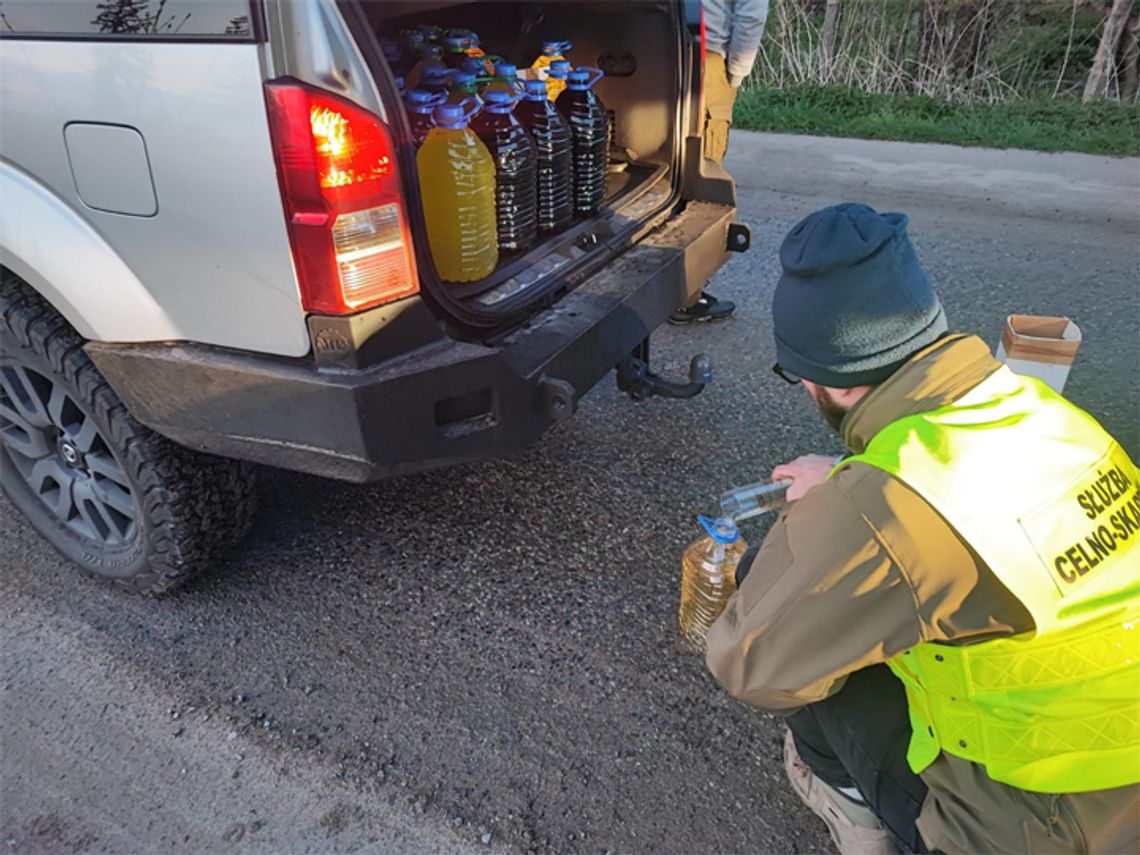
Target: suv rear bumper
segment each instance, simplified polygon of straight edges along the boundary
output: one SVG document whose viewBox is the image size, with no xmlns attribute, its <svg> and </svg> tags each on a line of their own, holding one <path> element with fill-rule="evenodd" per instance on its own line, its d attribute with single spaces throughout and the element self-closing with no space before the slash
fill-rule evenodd
<svg viewBox="0 0 1140 855">
<path fill-rule="evenodd" d="M 725 260 L 728 228 L 736 218 L 733 206 L 691 201 L 684 211 L 606 265 L 560 301 L 493 346 L 445 340 L 368 368 L 357 370 L 321 370 L 310 360 L 292 360 L 189 344 L 87 345 L 88 353 L 136 419 L 178 443 L 204 451 L 343 480 L 361 482 L 515 451 L 534 442 L 554 422 L 572 414 L 576 401 L 657 328 L 688 295 L 696 293 Z"/>
</svg>

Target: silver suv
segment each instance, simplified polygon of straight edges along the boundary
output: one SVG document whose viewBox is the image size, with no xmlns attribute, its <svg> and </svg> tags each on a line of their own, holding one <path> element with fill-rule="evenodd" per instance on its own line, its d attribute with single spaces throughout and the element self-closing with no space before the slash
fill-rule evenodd
<svg viewBox="0 0 1140 855">
<path fill-rule="evenodd" d="M 509 452 L 533 442 L 614 366 L 630 394 L 692 394 L 707 377 L 698 360 L 688 386 L 661 382 L 646 367 L 649 334 L 749 238 L 735 220 L 735 187 L 726 172 L 701 157 L 703 37 L 699 3 L 692 0 L 557 2 L 369 2 L 349 0 L 1 0 L 0 5 L 0 468 L 5 494 L 47 540 L 84 570 L 134 590 L 159 593 L 188 578 L 248 527 L 254 509 L 253 462 L 358 482 Z M 505 257 L 489 278 L 461 285 L 439 281 L 427 249 L 414 150 L 386 45 L 401 32 L 428 23 L 477 31 L 484 45 L 525 68 L 549 37 L 572 41 L 574 60 L 606 71 L 598 90 L 614 122 L 604 208 L 523 253 Z M 347 145 L 329 146 L 330 121 Z"/>
</svg>

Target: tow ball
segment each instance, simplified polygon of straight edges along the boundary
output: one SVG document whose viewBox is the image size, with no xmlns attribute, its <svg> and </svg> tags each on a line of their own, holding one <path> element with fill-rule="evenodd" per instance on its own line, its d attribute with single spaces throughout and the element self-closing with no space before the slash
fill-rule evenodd
<svg viewBox="0 0 1140 855">
<path fill-rule="evenodd" d="M 688 382 L 665 379 L 650 371 L 648 339 L 617 365 L 617 386 L 635 401 L 644 401 L 654 396 L 673 398 L 693 398 L 712 380 L 712 358 L 704 353 L 696 354 L 690 361 Z"/>
</svg>

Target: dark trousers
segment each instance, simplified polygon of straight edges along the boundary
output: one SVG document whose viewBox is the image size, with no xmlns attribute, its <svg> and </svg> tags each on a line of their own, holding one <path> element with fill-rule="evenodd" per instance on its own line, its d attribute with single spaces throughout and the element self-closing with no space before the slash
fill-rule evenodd
<svg viewBox="0 0 1140 855">
<path fill-rule="evenodd" d="M 885 665 L 876 665 L 851 674 L 839 692 L 825 700 L 808 706 L 789 717 L 787 721 L 800 756 L 818 778 L 835 788 L 857 787 L 871 809 L 891 832 L 904 850 L 915 853 L 928 852 L 915 826 L 928 788 L 906 763 L 906 752 L 911 730 L 903 686 Z"/>
</svg>

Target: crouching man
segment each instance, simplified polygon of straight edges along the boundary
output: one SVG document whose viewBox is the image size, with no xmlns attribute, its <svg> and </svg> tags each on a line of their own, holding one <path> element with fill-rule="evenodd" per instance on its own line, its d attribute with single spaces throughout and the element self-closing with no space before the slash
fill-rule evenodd
<svg viewBox="0 0 1140 855">
<path fill-rule="evenodd" d="M 775 469 L 774 477 L 792 479 L 791 504 L 762 544 L 740 562 L 739 589 L 709 633 L 707 666 L 729 692 L 751 706 L 788 715 L 784 765 L 797 795 L 826 822 L 841 852 L 1137 852 L 1140 844 L 1140 473 L 1128 456 L 1094 419 L 1038 382 L 1015 374 L 994 360 L 985 344 L 975 336 L 948 333 L 944 311 L 909 242 L 905 217 L 847 203 L 811 214 L 793 229 L 779 250 L 783 271 L 772 303 L 779 377 L 806 390 L 852 453 L 840 462 L 814 454 Z"/>
</svg>

